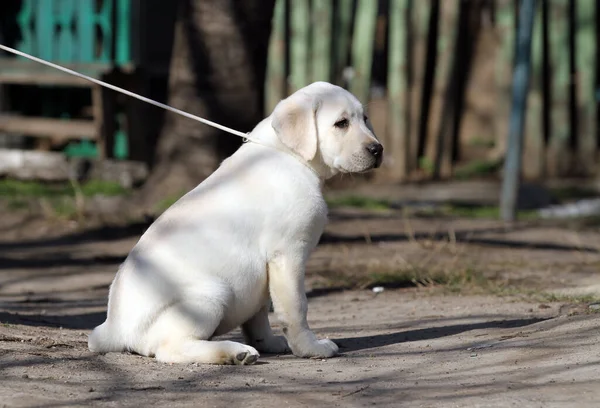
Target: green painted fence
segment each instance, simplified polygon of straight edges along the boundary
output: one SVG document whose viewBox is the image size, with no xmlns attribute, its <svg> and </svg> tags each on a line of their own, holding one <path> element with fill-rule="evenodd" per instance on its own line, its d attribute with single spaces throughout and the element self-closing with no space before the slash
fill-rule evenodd
<svg viewBox="0 0 600 408">
<path fill-rule="evenodd" d="M 131 12 L 132 0 L 23 0 L 16 16 L 16 23 L 19 34 L 17 44 L 8 44 L 22 51 L 49 61 L 65 64 L 89 75 L 96 77 L 106 74 L 117 68 L 128 70 L 133 66 L 131 29 L 132 17 Z M 38 65 L 24 58 L 8 56 L 0 59 L 0 70 L 17 70 L 24 74 L 35 76 Z M 68 121 L 70 117 L 65 99 L 55 101 L 43 94 L 38 103 L 42 104 L 42 115 L 50 117 L 57 115 Z M 118 126 L 110 140 L 116 141 L 111 148 L 113 157 L 125 159 L 129 155 L 128 136 L 123 126 Z M 97 157 L 99 152 L 96 144 L 88 141 L 76 142 L 71 140 L 64 151 L 69 156 Z M 52 83 L 44 83 L 44 89 L 53 88 Z M 21 64 L 15 66 L 9 60 L 20 60 Z M 115 118 L 116 122 L 122 123 L 121 115 Z M 32 68 L 30 73 L 27 68 Z"/>
<path fill-rule="evenodd" d="M 104 0 L 96 10 L 96 0 L 23 0 L 22 6 L 17 16 L 21 39 L 15 47 L 20 50 L 47 60 L 63 63 L 100 63 L 122 65 L 131 64 L 130 17 L 131 0 Z"/>
<path fill-rule="evenodd" d="M 383 122 L 374 125 L 386 148 L 383 173 L 393 179 L 402 180 L 427 177 L 446 178 L 485 170 L 496 175 L 505 155 L 515 46 L 518 0 L 277 0 L 269 55 L 265 107 L 268 113 L 281 98 L 316 80 L 326 80 L 345 87 L 355 94 Z M 546 177 L 587 176 L 599 173 L 598 104 L 598 20 L 595 0 L 545 0 L 538 2 L 533 32 L 531 80 L 527 102 L 528 114 L 526 119 L 523 176 L 529 179 L 541 179 Z M 494 102 L 493 116 L 486 131 L 493 147 L 473 164 L 461 161 L 471 142 L 465 140 L 465 112 L 478 111 L 467 98 L 478 90 L 469 87 L 470 75 L 486 62 L 477 58 L 482 33 L 493 37 L 495 76 L 489 81 L 494 90 L 484 96 Z M 372 70 L 382 57 L 375 58 L 376 32 L 384 25 L 386 78 L 377 77 Z M 371 91 L 378 86 L 386 91 L 383 100 Z M 440 18 L 429 18 L 437 3 Z M 466 64 L 461 58 L 474 52 Z"/>
</svg>

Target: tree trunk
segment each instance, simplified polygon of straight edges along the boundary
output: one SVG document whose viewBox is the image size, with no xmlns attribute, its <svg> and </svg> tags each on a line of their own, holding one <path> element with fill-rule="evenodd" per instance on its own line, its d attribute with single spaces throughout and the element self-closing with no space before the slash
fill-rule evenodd
<svg viewBox="0 0 600 408">
<path fill-rule="evenodd" d="M 176 3 L 179 7 L 170 70 L 168 103 L 177 108 L 222 124 L 240 131 L 250 131 L 263 117 L 263 88 L 265 77 L 269 38 L 275 0 L 180 0 Z M 149 178 L 142 191 L 144 202 L 150 205 L 188 191 L 209 175 L 223 159 L 233 153 L 242 142 L 240 138 L 186 118 L 169 112 L 156 146 L 155 165 Z"/>
</svg>

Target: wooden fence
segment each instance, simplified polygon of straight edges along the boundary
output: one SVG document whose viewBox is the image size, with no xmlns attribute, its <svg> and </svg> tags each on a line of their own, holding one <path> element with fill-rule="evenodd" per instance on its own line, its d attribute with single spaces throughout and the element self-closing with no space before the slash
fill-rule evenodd
<svg viewBox="0 0 600 408">
<path fill-rule="evenodd" d="M 173 41 L 176 8 L 172 3 L 161 0 L 4 0 L 0 2 L 0 43 L 46 60 L 63 65 L 97 79 L 101 79 L 154 99 L 165 99 L 166 87 Z M 161 123 L 158 115 L 147 115 L 148 105 L 48 67 L 2 51 L 0 55 L 0 146 L 13 149 L 62 150 L 69 156 L 129 159 L 148 163 L 152 161 L 153 143 Z"/>
<path fill-rule="evenodd" d="M 385 176 L 394 180 L 458 177 L 499 173 L 506 147 L 519 0 L 277 0 L 274 17 L 265 94 L 265 110 L 270 111 L 279 100 L 301 87 L 316 80 L 331 81 L 349 89 L 367 106 L 376 131 L 386 148 Z M 534 26 L 531 77 L 525 131 L 523 176 L 527 179 L 597 175 L 600 141 L 598 130 L 599 65 L 596 60 L 600 32 L 597 12 L 599 0 L 544 0 L 538 2 Z"/>
</svg>

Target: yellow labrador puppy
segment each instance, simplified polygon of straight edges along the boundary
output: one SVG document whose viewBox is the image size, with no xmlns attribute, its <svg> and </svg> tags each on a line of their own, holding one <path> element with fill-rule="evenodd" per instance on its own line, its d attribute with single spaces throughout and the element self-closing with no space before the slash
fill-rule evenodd
<svg viewBox="0 0 600 408">
<path fill-rule="evenodd" d="M 367 121 L 363 107 L 353 95 L 341 88 L 325 82 L 316 82 L 298 91 L 278 104 L 271 115 L 258 124 L 248 137 L 253 141 L 244 144 L 209 177 L 160 216 L 143 235 L 121 266 L 110 288 L 107 318 L 103 324 L 94 329 L 89 338 L 89 350 L 97 352 L 130 351 L 162 361 L 176 363 L 253 364 L 259 356 L 259 352 L 282 353 L 290 350 L 298 357 L 333 357 L 338 351 L 337 344 L 327 339 L 318 340 L 307 324 L 307 302 L 304 285 L 305 265 L 326 224 L 327 208 L 321 189 L 324 180 L 338 173 L 363 172 L 380 166 L 383 149 Z M 212 337 L 227 333 L 238 326 L 242 327 L 247 345 L 230 341 L 211 341 Z M 269 297 L 282 324 L 284 337 L 274 335 L 268 322 Z"/>
</svg>

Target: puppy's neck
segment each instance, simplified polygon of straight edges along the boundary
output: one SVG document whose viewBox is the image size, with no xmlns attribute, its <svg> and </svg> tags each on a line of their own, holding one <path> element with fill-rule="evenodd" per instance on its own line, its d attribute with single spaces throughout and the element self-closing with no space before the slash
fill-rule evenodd
<svg viewBox="0 0 600 408">
<path fill-rule="evenodd" d="M 318 174 L 322 184 L 326 180 L 336 175 L 337 171 L 326 165 L 322 157 L 321 153 L 317 150 L 316 157 L 306 164 L 310 167 Z"/>
<path fill-rule="evenodd" d="M 250 143 L 254 142 L 261 145 L 280 151 L 293 157 L 312 171 L 319 179 L 321 187 L 323 185 L 324 181 L 332 177 L 337 173 L 335 171 L 325 164 L 319 151 L 313 159 L 307 162 L 299 155 L 286 146 L 280 141 L 271 125 L 270 117 L 267 117 L 257 125 L 254 129 L 248 136 L 248 142 Z"/>
</svg>

